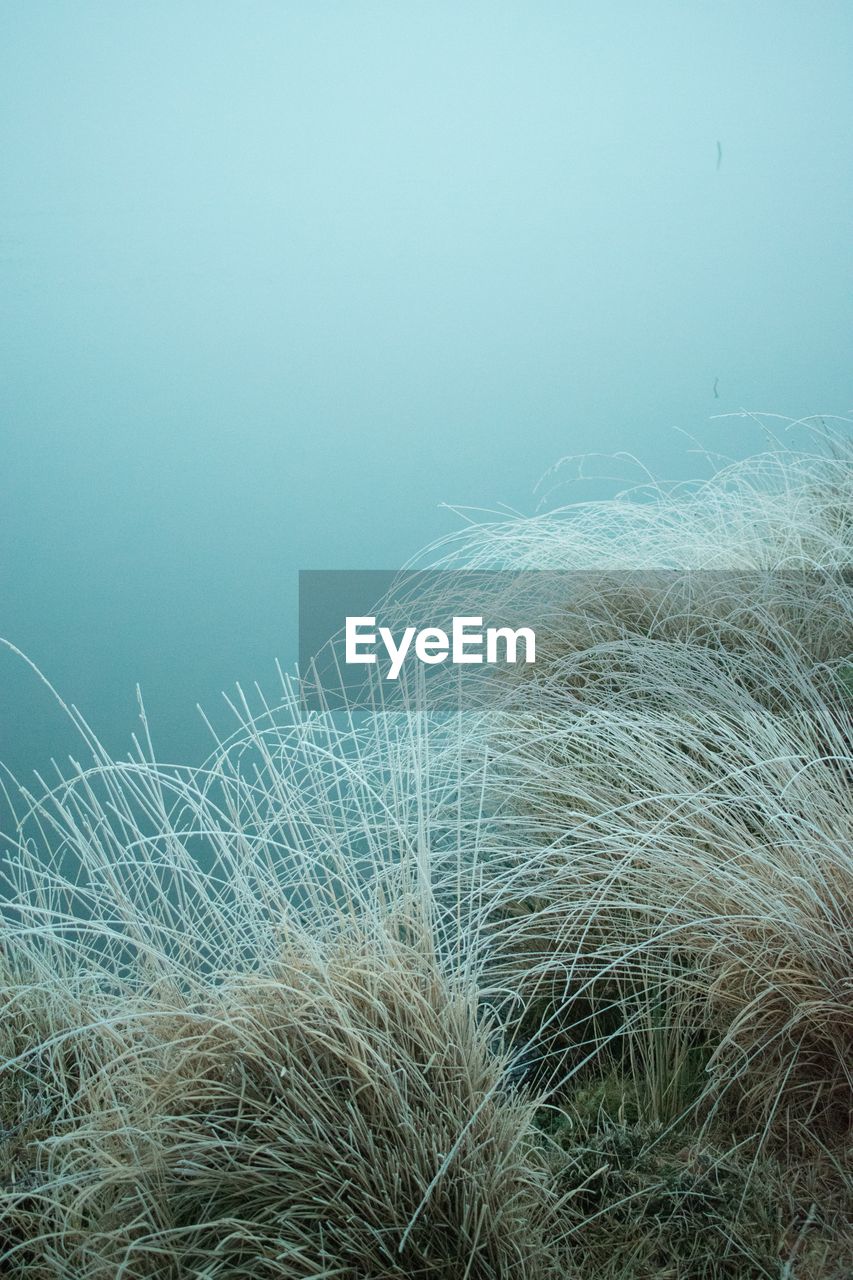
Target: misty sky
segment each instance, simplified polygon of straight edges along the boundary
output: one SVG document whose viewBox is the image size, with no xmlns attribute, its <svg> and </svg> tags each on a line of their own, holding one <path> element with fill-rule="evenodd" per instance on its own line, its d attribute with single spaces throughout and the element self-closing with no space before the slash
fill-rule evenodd
<svg viewBox="0 0 853 1280">
<path fill-rule="evenodd" d="M 198 757 L 207 741 L 193 708 L 236 680 L 272 685 L 275 659 L 294 661 L 298 568 L 393 568 L 459 521 L 441 502 L 533 511 L 536 480 L 563 453 L 629 450 L 665 480 L 703 470 L 678 427 L 730 456 L 761 448 L 761 434 L 740 419 L 711 419 L 744 408 L 794 416 L 850 411 L 853 7 L 849 3 L 735 2 L 390 3 L 2 0 L 0 21 L 0 633 L 26 651 L 121 755 L 137 722 L 133 685 L 140 681 L 161 757 Z M 58 710 L 20 661 L 0 652 L 0 757 L 22 774 L 71 749 Z M 565 501 L 608 490 L 566 488 Z"/>
</svg>

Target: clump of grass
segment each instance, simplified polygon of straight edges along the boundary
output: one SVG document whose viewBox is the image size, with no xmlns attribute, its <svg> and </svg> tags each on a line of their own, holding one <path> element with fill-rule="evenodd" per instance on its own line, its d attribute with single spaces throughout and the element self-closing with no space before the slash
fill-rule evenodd
<svg viewBox="0 0 853 1280">
<path fill-rule="evenodd" d="M 493 770 L 507 823 L 528 822 L 541 843 L 505 854 L 490 924 L 493 954 L 502 981 L 529 996 L 545 988 L 572 1013 L 580 996 L 599 1002 L 617 979 L 638 1011 L 651 982 L 667 983 L 717 1044 L 708 1069 L 718 1092 L 749 1115 L 754 1126 L 783 1134 L 795 1120 L 823 1133 L 836 1130 L 850 1107 L 851 1020 L 853 861 L 847 727 L 833 719 L 821 677 L 799 661 L 778 662 L 765 653 L 736 660 L 699 649 L 626 641 L 572 655 L 547 673 L 538 687 L 535 724 L 529 728 L 509 713 L 506 737 L 496 728 Z M 535 905 L 529 912 L 516 910 L 520 883 Z M 583 675 L 583 693 L 567 699 L 563 686 Z M 766 680 L 763 698 L 749 696 L 748 681 Z M 765 698 L 772 679 L 773 707 Z"/>
<path fill-rule="evenodd" d="M 432 776 L 451 777 L 475 735 L 488 766 L 471 772 L 470 803 L 489 815 L 490 878 L 476 893 L 478 929 L 489 938 L 495 986 L 516 994 L 516 1008 L 546 999 L 541 1042 L 550 1054 L 562 1026 L 592 1025 L 590 1008 L 611 1008 L 614 981 L 627 996 L 625 1030 L 643 1021 L 650 985 L 671 991 L 679 1025 L 709 1045 L 706 1100 L 762 1142 L 845 1141 L 850 1112 L 853 1045 L 853 853 L 853 709 L 846 691 L 853 637 L 853 468 L 848 445 L 840 437 L 823 456 L 776 455 L 732 466 L 701 486 L 582 506 L 531 519 L 475 525 L 439 551 L 439 564 L 470 564 L 482 569 L 584 569 L 569 600 L 548 600 L 533 672 L 500 683 L 491 707 L 430 763 Z M 436 875 L 453 894 L 459 871 L 452 864 Z M 618 1032 L 592 1030 L 593 1051 Z M 576 1057 L 565 1064 L 570 1074 L 583 1067 Z M 478 867 L 470 883 L 484 884 Z"/>
<path fill-rule="evenodd" d="M 158 1275 L 143 1242 L 164 1225 L 161 1202 L 146 1193 L 146 1182 L 159 1157 L 159 1123 L 143 1066 L 157 1045 L 141 1008 L 122 1007 L 91 990 L 78 993 L 28 979 L 20 966 L 13 978 L 2 974 L 2 1062 L 0 1066 L 0 1106 L 3 1116 L 0 1138 L 0 1252 L 4 1274 L 38 1280 L 115 1275 L 123 1258 L 140 1242 L 142 1262 L 126 1272 L 130 1276 Z"/>
<path fill-rule="evenodd" d="M 232 699 L 238 727 L 196 771 L 161 766 L 146 733 L 132 760 L 113 762 L 72 708 L 90 760 L 34 791 L 8 789 L 0 1036 L 0 1140 L 8 1173 L 0 1188 L 0 1256 L 5 1274 L 52 1280 L 160 1277 L 387 1280 L 392 1277 L 607 1276 L 829 1280 L 843 1273 L 853 1037 L 851 599 L 853 468 L 841 444 L 828 454 L 772 456 L 728 469 L 705 485 L 474 528 L 432 558 L 479 567 L 601 569 L 585 596 L 551 602 L 534 677 L 499 681 L 492 702 L 460 717 L 418 703 L 348 721 L 302 712 L 298 686 L 284 677 L 278 701 Z M 676 580 L 624 578 L 627 568 L 691 570 Z"/>
<path fill-rule="evenodd" d="M 328 1268 L 337 1274 L 368 1277 L 557 1275 L 553 1190 L 546 1162 L 534 1139 L 531 1103 L 499 1090 L 500 1067 L 477 1023 L 469 989 L 453 991 L 424 949 L 373 935 L 290 953 L 268 977 L 243 980 L 224 993 L 210 1025 L 184 1032 L 159 1109 L 172 1118 L 167 1146 L 168 1190 L 176 1221 L 170 1232 L 191 1272 L 220 1277 L 261 1274 L 314 1277 Z"/>
<path fill-rule="evenodd" d="M 177 990 L 127 991 L 123 1000 L 90 997 L 65 1008 L 45 1008 L 36 987 L 21 988 L 7 1007 L 5 1069 L 0 1076 L 0 1095 L 17 1128 L 6 1127 L 7 1176 L 0 1190 L 0 1228 L 5 1274 L 40 1278 L 105 1276 L 314 1277 L 330 1274 L 355 1277 L 555 1277 L 561 1274 L 554 1181 L 533 1124 L 534 1104 L 500 1087 L 503 1064 L 489 1046 L 489 1029 L 476 1021 L 476 993 L 441 972 L 424 931 L 399 920 L 393 930 L 349 928 L 333 939 L 296 935 L 267 970 L 196 988 L 191 999 Z"/>
</svg>

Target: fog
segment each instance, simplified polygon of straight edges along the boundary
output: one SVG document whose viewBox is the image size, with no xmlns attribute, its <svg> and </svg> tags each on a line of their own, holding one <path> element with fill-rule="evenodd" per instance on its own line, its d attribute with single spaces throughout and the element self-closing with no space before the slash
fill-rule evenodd
<svg viewBox="0 0 853 1280">
<path fill-rule="evenodd" d="M 216 711 L 220 690 L 239 680 L 269 686 L 295 659 L 299 568 L 395 568 L 462 519 L 444 504 L 535 511 L 540 476 L 563 454 L 630 452 L 662 480 L 708 472 L 698 447 L 736 458 L 765 445 L 761 429 L 740 410 L 796 416 L 848 413 L 853 299 L 850 252 L 853 12 L 846 3 L 448 3 L 232 3 L 5 0 L 0 15 L 0 350 L 0 634 L 21 648 L 88 718 L 111 751 L 124 755 L 138 723 L 134 687 L 141 684 L 157 753 L 165 760 L 200 760 L 209 741 L 194 704 Z M 24 779 L 54 756 L 80 751 L 49 694 L 19 657 L 0 651 L 0 758 Z M 631 461 L 600 459 L 586 469 L 605 478 L 561 486 L 548 501 L 595 497 L 643 477 Z"/>
</svg>

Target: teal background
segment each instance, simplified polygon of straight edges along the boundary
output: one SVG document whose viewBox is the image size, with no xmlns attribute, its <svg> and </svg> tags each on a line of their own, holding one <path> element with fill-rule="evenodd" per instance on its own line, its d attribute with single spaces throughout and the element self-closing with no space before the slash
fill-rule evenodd
<svg viewBox="0 0 853 1280">
<path fill-rule="evenodd" d="M 22 648 L 88 717 L 112 752 L 124 753 L 137 723 L 134 686 L 139 680 L 162 759 L 200 759 L 208 740 L 193 705 L 216 709 L 219 690 L 237 681 L 274 684 L 274 660 L 295 661 L 298 568 L 393 568 L 459 522 L 440 502 L 534 511 L 536 480 L 563 453 L 630 450 L 663 480 L 706 470 L 679 427 L 725 455 L 742 456 L 765 443 L 750 421 L 711 417 L 745 408 L 790 415 L 848 412 L 853 298 L 850 257 L 853 8 L 845 3 L 644 3 L 286 2 L 3 0 L 0 11 L 0 634 Z M 0 758 L 23 776 L 75 745 L 56 706 L 20 659 L 0 651 Z M 597 496 L 613 489 L 606 480 L 560 490 L 554 500 Z M 600 463 L 599 471 L 637 477 L 629 464 Z"/>
</svg>

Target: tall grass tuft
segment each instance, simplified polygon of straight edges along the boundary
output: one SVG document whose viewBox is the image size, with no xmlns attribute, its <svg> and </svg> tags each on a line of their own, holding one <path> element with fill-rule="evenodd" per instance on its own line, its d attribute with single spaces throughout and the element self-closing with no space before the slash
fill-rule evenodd
<svg viewBox="0 0 853 1280">
<path fill-rule="evenodd" d="M 853 598 L 853 457 L 840 429 L 801 454 L 779 448 L 694 486 L 648 489 L 537 516 L 476 523 L 423 556 L 432 566 L 584 570 L 571 597 L 550 599 L 533 672 L 499 679 L 488 703 L 457 717 L 418 701 L 348 721 L 302 710 L 298 685 L 284 675 L 275 699 L 239 690 L 228 700 L 235 726 L 198 770 L 158 763 L 145 722 L 133 758 L 112 761 L 76 712 L 82 759 L 31 789 L 7 782 L 0 999 L 0 1270 L 41 1280 L 153 1277 L 288 1280 L 595 1275 L 611 1280 L 839 1279 L 848 1272 L 853 1024 Z"/>
</svg>

